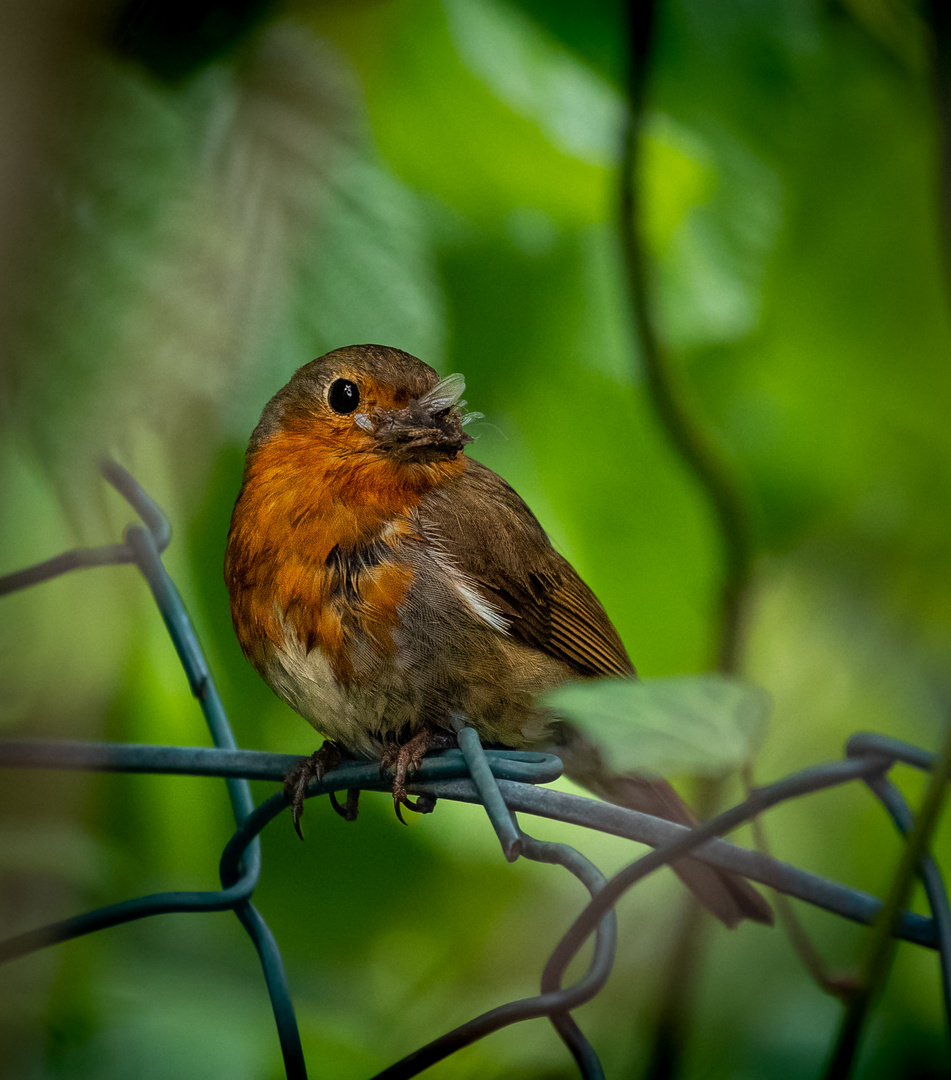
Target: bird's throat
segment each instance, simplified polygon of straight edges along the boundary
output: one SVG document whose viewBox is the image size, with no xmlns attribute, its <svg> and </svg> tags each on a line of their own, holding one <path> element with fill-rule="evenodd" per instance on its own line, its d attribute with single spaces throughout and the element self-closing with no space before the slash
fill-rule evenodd
<svg viewBox="0 0 951 1080">
<path fill-rule="evenodd" d="M 250 459 L 229 534 L 226 570 L 236 631 L 247 655 L 258 666 L 264 642 L 283 649 L 289 634 L 306 649 L 321 648 L 331 659 L 339 678 L 346 679 L 349 629 L 343 613 L 357 608 L 367 614 L 361 629 L 380 650 L 388 646 L 390 627 L 412 581 L 412 573 L 395 555 L 396 548 L 415 534 L 412 512 L 427 491 L 459 474 L 465 467 L 465 457 L 409 466 L 372 454 L 332 454 L 316 443 L 280 433 L 258 449 Z M 359 598 L 349 594 L 359 588 Z"/>
</svg>

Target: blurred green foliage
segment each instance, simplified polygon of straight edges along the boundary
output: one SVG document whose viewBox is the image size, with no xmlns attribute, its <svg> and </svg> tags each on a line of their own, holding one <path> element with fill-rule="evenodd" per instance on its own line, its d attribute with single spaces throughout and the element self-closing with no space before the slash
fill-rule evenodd
<svg viewBox="0 0 951 1080">
<path fill-rule="evenodd" d="M 113 541 L 129 514 L 94 475 L 98 454 L 113 452 L 167 509 L 176 533 L 167 560 L 198 626 L 242 746 L 308 754 L 316 736 L 257 680 L 233 640 L 219 564 L 246 440 L 263 404 L 297 366 L 335 346 L 370 340 L 398 346 L 468 378 L 467 400 L 484 415 L 472 453 L 512 481 L 604 602 L 644 676 L 696 673 L 712 666 L 720 563 L 716 523 L 651 412 L 629 323 L 614 220 L 625 39 L 619 3 L 471 0 L 299 3 L 287 7 L 247 4 L 242 22 L 201 24 L 203 37 L 128 29 L 137 12 L 90 4 L 84 20 L 11 4 L 4 35 L 26 58 L 4 70 L 1 122 L 24 139 L 24 170 L 0 189 L 4 274 L 0 573 L 30 564 L 75 544 Z M 951 648 L 951 325 L 938 219 L 927 31 L 910 3 L 782 1 L 762 4 L 669 0 L 660 7 L 642 175 L 655 302 L 683 389 L 737 471 L 756 527 L 757 557 L 743 669 L 776 703 L 756 775 L 765 780 L 839 753 L 849 732 L 871 728 L 934 748 L 947 718 Z M 312 803 L 302 846 L 283 818 L 266 832 L 259 904 L 284 950 L 312 1076 L 364 1077 L 478 1011 L 534 991 L 548 951 L 581 904 L 580 891 L 554 867 L 506 865 L 477 810 L 451 806 L 401 829 L 383 798 L 368 798 L 356 826 Z M 1 1072 L 21 1078 L 279 1077 L 279 1052 L 255 956 L 232 916 L 181 915 L 123 926 L 18 962 L 2 971 Z M 5 934 L 152 889 L 213 887 L 230 817 L 223 785 L 197 779 L 7 775 L 0 790 L 0 900 Z M 181 743 L 207 741 L 169 642 L 134 570 L 90 570 L 3 600 L 0 710 L 5 733 Z M 684 1076 L 816 1076 L 840 1011 L 810 983 L 780 931 L 750 926 L 712 934 Z M 645 1059 L 681 891 L 666 872 L 640 886 L 620 904 L 621 953 L 609 987 L 577 1015 L 612 1076 L 638 1075 Z M 879 894 L 888 886 L 899 844 L 869 796 L 845 789 L 800 801 L 769 816 L 776 855 Z M 862 1049 L 859 1077 L 921 1077 L 947 1068 L 934 956 L 904 947 Z M 574 1069 L 548 1025 L 538 1021 L 495 1035 L 431 1071 L 434 1077 L 572 1077 Z M 852 967 L 865 932 L 809 910 L 802 915 L 834 970 Z M 608 871 L 631 857 L 622 843 L 544 824 L 537 833 L 574 842 Z M 951 863 L 947 827 L 935 850 Z"/>
</svg>

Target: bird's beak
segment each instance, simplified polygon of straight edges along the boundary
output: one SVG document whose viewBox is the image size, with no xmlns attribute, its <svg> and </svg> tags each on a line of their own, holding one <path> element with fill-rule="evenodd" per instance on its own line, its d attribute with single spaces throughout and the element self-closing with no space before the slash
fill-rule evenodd
<svg viewBox="0 0 951 1080">
<path fill-rule="evenodd" d="M 453 457 L 473 439 L 463 429 L 466 423 L 480 414 L 465 412 L 465 401 L 461 399 L 465 388 L 464 376 L 457 373 L 446 376 L 428 391 L 402 409 L 391 411 L 375 409 L 368 413 L 355 416 L 355 421 L 361 428 L 374 435 L 378 449 L 410 461 L 422 461 Z"/>
</svg>

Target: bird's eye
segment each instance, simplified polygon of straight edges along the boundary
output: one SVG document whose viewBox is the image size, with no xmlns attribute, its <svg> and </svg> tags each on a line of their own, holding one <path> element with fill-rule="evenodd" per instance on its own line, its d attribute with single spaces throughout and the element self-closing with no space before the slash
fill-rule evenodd
<svg viewBox="0 0 951 1080">
<path fill-rule="evenodd" d="M 337 413 L 346 415 L 351 413 L 358 407 L 360 400 L 359 388 L 353 381 L 345 379 L 338 379 L 332 383 L 328 390 L 327 399 L 330 406 Z"/>
</svg>

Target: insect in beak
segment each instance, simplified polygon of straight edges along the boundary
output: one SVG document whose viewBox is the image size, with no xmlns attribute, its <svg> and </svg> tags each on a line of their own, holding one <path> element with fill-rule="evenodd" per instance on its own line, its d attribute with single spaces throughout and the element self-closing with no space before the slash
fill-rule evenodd
<svg viewBox="0 0 951 1080">
<path fill-rule="evenodd" d="M 368 413 L 354 415 L 354 422 L 363 430 L 375 436 L 377 448 L 409 460 L 430 460 L 455 456 L 473 438 L 463 431 L 464 425 L 482 414 L 464 411 L 466 403 L 462 398 L 465 388 L 465 380 L 461 374 L 455 373 L 442 378 L 436 385 L 402 409 L 394 410 L 375 409 Z"/>
</svg>

